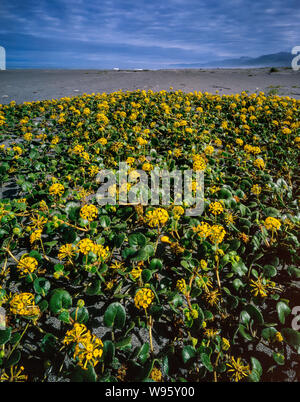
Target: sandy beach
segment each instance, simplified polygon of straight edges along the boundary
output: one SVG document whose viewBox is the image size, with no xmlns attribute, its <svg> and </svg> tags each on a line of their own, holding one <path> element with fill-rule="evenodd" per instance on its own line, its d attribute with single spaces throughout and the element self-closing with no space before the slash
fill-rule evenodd
<svg viewBox="0 0 300 402">
<path fill-rule="evenodd" d="M 270 72 L 270 68 L 250 68 L 248 69 L 185 69 L 163 70 L 122 70 L 118 71 L 110 70 L 39 70 L 35 69 L 27 70 L 12 70 L 0 71 L 0 104 L 6 104 L 12 101 L 19 103 L 41 100 L 75 96 L 85 93 L 89 94 L 106 92 L 110 93 L 121 89 L 123 91 L 140 89 L 157 91 L 162 90 L 180 90 L 184 92 L 198 91 L 223 94 L 230 94 L 239 93 L 244 90 L 253 93 L 262 91 L 266 94 L 277 94 L 281 96 L 289 96 L 300 100 L 300 71 L 294 71 L 288 68 L 279 68 L 274 72 Z"/>
</svg>

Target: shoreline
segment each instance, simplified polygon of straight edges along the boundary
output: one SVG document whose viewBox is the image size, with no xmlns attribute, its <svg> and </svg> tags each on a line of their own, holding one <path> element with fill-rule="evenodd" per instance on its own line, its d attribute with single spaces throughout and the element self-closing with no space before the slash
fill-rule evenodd
<svg viewBox="0 0 300 402">
<path fill-rule="evenodd" d="M 17 104 L 25 102 L 39 101 L 51 99 L 58 99 L 64 97 L 72 97 L 84 94 L 101 93 L 105 92 L 110 93 L 120 90 L 124 91 L 149 90 L 157 91 L 164 90 L 169 91 L 171 87 L 173 91 L 192 92 L 197 91 L 230 95 L 247 91 L 249 94 L 263 92 L 267 95 L 289 96 L 300 100 L 300 71 L 295 71 L 287 67 L 277 67 L 273 73 L 269 67 L 249 68 L 229 68 L 183 68 L 152 70 L 128 69 L 121 70 L 93 69 L 26 69 L 4 70 L 0 71 L 0 104 L 7 104 L 14 100 Z"/>
</svg>

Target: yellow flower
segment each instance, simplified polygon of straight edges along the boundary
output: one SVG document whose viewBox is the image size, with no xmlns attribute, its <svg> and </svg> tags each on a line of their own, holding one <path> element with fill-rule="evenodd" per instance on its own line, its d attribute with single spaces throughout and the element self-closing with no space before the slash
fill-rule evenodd
<svg viewBox="0 0 300 402">
<path fill-rule="evenodd" d="M 267 217 L 265 220 L 264 225 L 267 230 L 278 230 L 280 228 L 281 224 L 279 220 L 275 218 L 271 217 Z"/>
<path fill-rule="evenodd" d="M 93 252 L 102 260 L 100 261 L 104 261 L 108 259 L 110 255 L 110 252 L 108 246 L 104 247 L 103 245 L 99 244 L 94 244 L 93 247 Z"/>
<path fill-rule="evenodd" d="M 63 194 L 64 190 L 64 186 L 62 184 L 58 183 L 55 183 L 50 186 L 49 191 L 51 195 L 56 195 L 61 196 Z"/>
<path fill-rule="evenodd" d="M 185 293 L 187 291 L 187 287 L 185 279 L 181 278 L 183 279 L 178 279 L 176 285 L 177 288 L 180 292 Z"/>
<path fill-rule="evenodd" d="M 142 167 L 142 170 L 147 171 L 145 172 L 150 171 L 154 168 L 153 167 L 152 164 L 148 162 L 145 162 Z"/>
<path fill-rule="evenodd" d="M 149 306 L 152 302 L 154 298 L 154 294 L 152 290 L 148 288 L 143 288 L 139 290 L 138 290 L 134 298 L 135 306 L 140 309 L 141 307 L 145 309 L 149 307 Z"/>
<path fill-rule="evenodd" d="M 91 165 L 89 168 L 89 172 L 91 176 L 95 176 L 99 171 L 99 168 L 95 165 Z"/>
<path fill-rule="evenodd" d="M 277 331 L 275 335 L 275 339 L 279 342 L 282 342 L 283 340 L 282 334 L 278 331 Z"/>
<path fill-rule="evenodd" d="M 150 378 L 154 381 L 159 382 L 162 380 L 162 374 L 160 370 L 158 368 L 154 367 L 151 372 L 150 374 Z"/>
<path fill-rule="evenodd" d="M 261 186 L 260 186 L 257 184 L 256 184 L 252 186 L 251 191 L 253 194 L 258 195 L 260 194 L 262 189 Z"/>
<path fill-rule="evenodd" d="M 208 265 L 206 261 L 203 259 L 200 260 L 200 265 L 201 269 L 206 270 L 207 269 L 207 265 Z"/>
<path fill-rule="evenodd" d="M 256 281 L 255 281 L 251 279 L 250 284 L 251 288 L 252 287 L 251 291 L 254 295 L 256 298 L 258 295 L 265 298 L 268 294 L 266 287 L 267 289 L 267 282 L 259 277 Z"/>
<path fill-rule="evenodd" d="M 219 291 L 218 290 L 208 291 L 205 297 L 208 303 L 212 306 L 217 305 L 219 301 L 219 296 L 221 295 Z"/>
<path fill-rule="evenodd" d="M 15 294 L 10 302 L 10 310 L 13 314 L 20 315 L 28 317 L 36 318 L 40 315 L 40 311 L 38 306 L 35 305 L 34 296 L 33 294 L 24 292 L 26 293 Z"/>
<path fill-rule="evenodd" d="M 88 205 L 84 205 L 80 210 L 80 214 L 81 218 L 89 221 L 90 222 L 96 219 L 98 215 L 98 210 L 96 206 L 91 204 L 92 205 L 86 204 Z"/>
<path fill-rule="evenodd" d="M 58 259 L 63 260 L 61 259 L 68 258 L 72 258 L 75 254 L 75 246 L 72 244 L 65 244 L 60 247 L 58 255 Z"/>
<path fill-rule="evenodd" d="M 103 341 L 94 335 L 91 337 L 87 337 L 83 338 L 76 344 L 74 354 L 74 359 L 78 359 L 78 363 L 83 369 L 87 369 L 87 365 L 90 364 L 95 367 L 98 363 L 103 353 Z"/>
<path fill-rule="evenodd" d="M 22 256 L 18 263 L 17 267 L 20 271 L 22 276 L 24 275 L 33 273 L 37 268 L 38 267 L 38 263 L 36 259 L 32 257 L 28 256 L 26 256 L 26 254 Z"/>
<path fill-rule="evenodd" d="M 198 236 L 205 239 L 209 234 L 210 232 L 210 226 L 209 224 L 205 222 L 201 222 L 200 224 L 194 227 L 192 227 L 193 232 L 198 234 Z"/>
<path fill-rule="evenodd" d="M 169 218 L 169 214 L 168 213 L 165 209 L 161 208 L 156 208 L 156 209 L 148 211 L 146 214 L 145 218 L 146 224 L 147 222 L 150 227 L 156 227 L 165 225 Z"/>
<path fill-rule="evenodd" d="M 42 229 L 39 229 L 35 231 L 30 235 L 30 242 L 31 244 L 35 242 L 36 241 L 41 239 Z"/>
<path fill-rule="evenodd" d="M 223 240 L 226 233 L 225 228 L 224 230 L 223 226 L 219 225 L 216 224 L 216 225 L 211 226 L 209 233 L 210 240 L 214 243 L 221 243 Z"/>
<path fill-rule="evenodd" d="M 206 168 L 206 163 L 204 159 L 199 155 L 194 155 L 193 160 L 193 170 L 196 171 L 204 171 Z"/>
<path fill-rule="evenodd" d="M 66 334 L 63 340 L 64 345 L 68 345 L 71 343 L 77 343 L 81 341 L 83 339 L 87 337 L 90 338 L 90 334 L 85 325 L 75 322 L 72 329 L 66 332 Z"/>
<path fill-rule="evenodd" d="M 168 236 L 162 236 L 160 240 L 162 241 L 160 242 L 167 243 L 171 243 L 171 242 Z"/>
<path fill-rule="evenodd" d="M 103 138 L 100 138 L 97 142 L 104 146 L 105 145 L 107 144 L 107 139 L 102 137 Z"/>
<path fill-rule="evenodd" d="M 240 357 L 235 360 L 232 356 L 231 359 L 230 363 L 227 363 L 228 369 L 228 373 L 230 373 L 231 379 L 237 382 L 248 376 L 250 373 L 250 369 L 249 365 L 244 366 Z"/>
<path fill-rule="evenodd" d="M 222 213 L 224 209 L 221 203 L 217 201 L 215 202 L 210 203 L 209 208 L 211 213 L 215 215 L 221 214 Z"/>
<path fill-rule="evenodd" d="M 118 270 L 123 270 L 124 268 L 124 263 L 117 261 L 116 261 L 110 265 L 110 268 Z"/>
<path fill-rule="evenodd" d="M 226 351 L 230 348 L 230 344 L 229 340 L 223 337 L 222 338 L 222 348 L 225 352 Z"/>
<path fill-rule="evenodd" d="M 142 270 L 141 268 L 137 267 L 138 268 L 133 268 L 130 272 L 131 276 L 135 279 L 137 279 L 141 276 Z"/>
<path fill-rule="evenodd" d="M 212 339 L 213 339 L 218 335 L 219 331 L 217 330 L 207 328 L 204 332 L 204 334 L 207 338 Z"/>
<path fill-rule="evenodd" d="M 204 151 L 206 155 L 212 155 L 214 151 L 214 147 L 210 145 L 209 145 L 205 147 Z"/>
<path fill-rule="evenodd" d="M 264 169 L 265 165 L 264 160 L 262 158 L 258 158 L 254 160 L 254 166 L 260 169 Z"/>
<path fill-rule="evenodd" d="M 94 245 L 93 241 L 88 238 L 83 238 L 85 239 L 80 240 L 78 244 L 79 251 L 83 254 L 86 255 L 90 253 L 88 252 L 93 252 L 94 250 Z"/>
<path fill-rule="evenodd" d="M 185 211 L 183 207 L 179 206 L 175 206 L 172 211 L 174 215 L 174 218 L 177 220 L 179 220 L 182 215 L 183 215 Z"/>
</svg>

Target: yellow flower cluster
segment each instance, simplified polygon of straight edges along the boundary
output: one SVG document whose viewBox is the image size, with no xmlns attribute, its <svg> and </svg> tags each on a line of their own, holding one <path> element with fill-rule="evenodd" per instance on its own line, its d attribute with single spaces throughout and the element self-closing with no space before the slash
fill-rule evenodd
<svg viewBox="0 0 300 402">
<path fill-rule="evenodd" d="M 222 204 L 219 202 L 218 201 L 210 203 L 209 208 L 210 212 L 215 215 L 218 215 L 222 213 L 224 209 Z"/>
<path fill-rule="evenodd" d="M 156 208 L 156 209 L 148 211 L 145 216 L 145 222 L 151 227 L 156 227 L 165 225 L 169 218 L 169 214 L 168 213 L 165 209 L 161 208 Z"/>
<path fill-rule="evenodd" d="M 267 230 L 278 230 L 280 228 L 281 224 L 279 220 L 273 217 L 267 217 L 265 220 L 264 225 Z"/>
<path fill-rule="evenodd" d="M 185 293 L 187 289 L 187 287 L 185 279 L 181 278 L 183 279 L 178 279 L 176 285 L 176 287 L 180 292 Z"/>
<path fill-rule="evenodd" d="M 49 189 L 49 193 L 52 195 L 55 195 L 62 196 L 63 193 L 65 189 L 63 185 L 59 183 L 55 183 L 51 185 Z"/>
<path fill-rule="evenodd" d="M 98 215 L 98 210 L 96 206 L 91 204 L 85 204 L 80 210 L 80 214 L 81 218 L 89 221 L 90 222 L 96 219 Z"/>
<path fill-rule="evenodd" d="M 261 186 L 260 186 L 257 184 L 256 184 L 252 186 L 251 191 L 253 194 L 258 195 L 260 194 L 262 189 Z"/>
<path fill-rule="evenodd" d="M 149 306 L 152 302 L 154 298 L 154 294 L 152 290 L 148 288 L 142 288 L 138 290 L 134 298 L 135 306 L 140 309 L 141 308 L 147 309 Z"/>
<path fill-rule="evenodd" d="M 206 163 L 204 159 L 201 155 L 195 154 L 193 157 L 193 170 L 196 171 L 204 171 L 206 168 Z"/>
<path fill-rule="evenodd" d="M 221 243 L 223 240 L 226 233 L 226 232 L 223 226 L 221 225 L 216 224 L 211 226 L 207 223 L 202 221 L 199 225 L 192 227 L 192 230 L 202 239 L 209 237 L 212 242 L 215 243 Z"/>
<path fill-rule="evenodd" d="M 23 255 L 19 261 L 17 267 L 19 270 L 21 275 L 24 276 L 24 275 L 33 273 L 37 268 L 38 267 L 38 263 L 36 259 L 25 254 L 26 255 Z"/>
<path fill-rule="evenodd" d="M 231 374 L 230 375 L 231 379 L 237 382 L 248 376 L 250 373 L 250 369 L 249 365 L 243 365 L 242 360 L 239 356 L 235 361 L 235 357 L 231 357 L 231 359 L 229 363 L 227 363 L 228 368 L 227 372 Z"/>
<path fill-rule="evenodd" d="M 76 249 L 74 245 L 72 244 L 65 244 L 60 247 L 58 254 L 58 258 L 61 260 L 65 258 L 71 258 L 75 255 L 76 251 Z"/>
<path fill-rule="evenodd" d="M 100 244 L 95 244 L 92 240 L 88 238 L 83 238 L 85 239 L 81 239 L 77 245 L 79 250 L 82 254 L 87 255 L 91 252 L 92 252 L 98 256 L 102 261 L 105 261 L 109 256 L 110 255 L 109 248 L 104 246 Z"/>
<path fill-rule="evenodd" d="M 36 318 L 40 315 L 40 311 L 39 306 L 35 305 L 34 296 L 33 294 L 24 292 L 26 293 L 15 294 L 10 302 L 10 310 L 12 314 L 20 315 L 22 316 Z"/>
<path fill-rule="evenodd" d="M 94 367 L 97 365 L 103 353 L 103 341 L 94 335 L 88 330 L 84 324 L 75 323 L 73 328 L 67 332 L 63 341 L 64 344 L 68 345 L 71 343 L 75 343 L 75 348 L 73 357 L 77 360 L 79 365 L 84 369 L 87 369 L 88 364 L 90 364 Z"/>
</svg>

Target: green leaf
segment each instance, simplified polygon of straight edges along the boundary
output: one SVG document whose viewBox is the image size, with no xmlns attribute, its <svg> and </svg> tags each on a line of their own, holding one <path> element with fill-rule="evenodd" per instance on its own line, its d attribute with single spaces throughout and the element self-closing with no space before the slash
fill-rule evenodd
<svg viewBox="0 0 300 402">
<path fill-rule="evenodd" d="M 43 338 L 41 342 L 41 350 L 46 353 L 51 354 L 52 354 L 56 351 L 57 343 L 57 339 L 53 334 L 49 333 L 47 333 Z"/>
<path fill-rule="evenodd" d="M 254 321 L 260 325 L 263 325 L 264 323 L 264 319 L 262 314 L 258 308 L 251 304 L 249 304 L 243 308 L 246 310 Z"/>
<path fill-rule="evenodd" d="M 300 346 L 300 332 L 290 328 L 285 328 L 280 331 L 282 335 L 285 342 L 292 346 L 293 346 L 297 351 Z"/>
<path fill-rule="evenodd" d="M 103 356 L 105 365 L 110 365 L 112 362 L 114 358 L 115 354 L 115 346 L 112 341 L 108 340 L 105 340 L 103 343 Z"/>
<path fill-rule="evenodd" d="M 119 233 L 121 234 L 116 234 L 114 237 L 114 244 L 116 248 L 120 248 L 122 245 L 126 237 L 125 233 Z"/>
<path fill-rule="evenodd" d="M 34 280 L 33 285 L 34 289 L 36 293 L 41 295 L 44 296 L 47 294 L 51 286 L 50 282 L 47 279 L 43 278 L 38 278 Z"/>
<path fill-rule="evenodd" d="M 184 346 L 184 348 L 182 350 L 182 359 L 185 365 L 186 364 L 194 357 L 195 357 L 196 353 L 195 349 L 190 345 L 186 345 L 188 346 Z"/>
<path fill-rule="evenodd" d="M 285 303 L 281 301 L 277 303 L 276 308 L 278 314 L 279 320 L 283 325 L 285 322 L 286 317 L 291 313 L 291 310 L 289 306 Z"/>
<path fill-rule="evenodd" d="M 65 243 L 71 243 L 75 242 L 76 238 L 77 238 L 77 234 L 73 228 L 68 227 L 64 227 L 62 230 L 62 237 Z"/>
<path fill-rule="evenodd" d="M 276 276 L 277 274 L 277 269 L 272 265 L 265 265 L 263 268 L 264 275 L 266 278 L 270 278 Z"/>
<path fill-rule="evenodd" d="M 122 348 L 126 347 L 131 346 L 131 340 L 132 342 L 131 336 L 128 336 L 120 340 L 115 344 L 116 348 Z"/>
<path fill-rule="evenodd" d="M 299 279 L 300 277 L 300 268 L 298 268 L 294 266 L 289 266 L 287 270 L 290 276 L 295 277 L 293 278 Z"/>
<path fill-rule="evenodd" d="M 132 247 L 142 247 L 146 246 L 147 242 L 147 238 L 141 233 L 135 233 L 137 234 L 133 234 L 128 237 L 129 246 Z"/>
<path fill-rule="evenodd" d="M 147 260 L 149 256 L 146 250 L 144 249 L 146 248 L 143 248 L 139 249 L 137 253 L 130 259 L 133 261 L 134 261 L 138 262 Z"/>
<path fill-rule="evenodd" d="M 71 313 L 70 315 L 73 320 L 79 323 L 84 323 L 84 324 L 88 321 L 89 317 L 89 313 L 86 307 L 76 307 Z"/>
<path fill-rule="evenodd" d="M 141 274 L 143 282 L 146 283 L 150 280 L 152 276 L 152 272 L 148 269 L 144 269 L 143 271 L 142 269 L 142 274 Z"/>
<path fill-rule="evenodd" d="M 152 258 L 149 265 L 149 269 L 154 270 L 158 270 L 162 269 L 163 265 L 163 264 L 162 260 L 157 258 L 153 258 L 153 260 Z"/>
<path fill-rule="evenodd" d="M 240 260 L 240 261 L 232 263 L 232 268 L 233 272 L 239 275 L 240 276 L 244 276 L 248 271 L 248 269 L 244 263 Z"/>
<path fill-rule="evenodd" d="M 201 356 L 201 360 L 203 364 L 206 368 L 208 370 L 211 372 L 213 371 L 213 366 L 210 360 L 210 356 L 209 355 L 205 353 L 201 353 L 200 358 Z"/>
<path fill-rule="evenodd" d="M 102 228 L 106 228 L 110 226 L 111 222 L 111 220 L 108 215 L 103 215 L 99 217 L 99 223 Z"/>
<path fill-rule="evenodd" d="M 259 360 L 254 357 L 251 357 L 252 369 L 257 371 L 260 377 L 262 375 L 263 371 L 262 366 Z"/>
<path fill-rule="evenodd" d="M 49 304 L 50 311 L 56 314 L 63 308 L 63 309 L 67 309 L 71 307 L 72 305 L 72 300 L 71 296 L 66 290 L 62 289 L 55 289 L 52 293 Z"/>
<path fill-rule="evenodd" d="M 142 346 L 139 350 L 137 354 L 137 358 L 138 360 L 142 365 L 145 364 L 145 363 L 149 357 L 149 355 L 150 347 L 148 342 L 147 342 L 142 345 Z"/>
<path fill-rule="evenodd" d="M 95 279 L 87 288 L 85 293 L 90 296 L 97 295 L 101 290 L 101 283 L 100 279 Z"/>
<path fill-rule="evenodd" d="M 284 355 L 283 355 L 280 353 L 273 352 L 273 358 L 278 365 L 283 365 L 285 364 L 285 360 Z"/>
<path fill-rule="evenodd" d="M 72 322 L 70 320 L 70 316 L 69 311 L 65 310 L 66 311 L 62 311 L 58 316 L 58 319 L 63 322 L 68 323 Z"/>
<path fill-rule="evenodd" d="M 16 365 L 20 361 L 21 355 L 21 354 L 20 350 L 16 349 L 15 349 L 7 360 L 6 359 L 5 366 L 7 368 Z"/>
<path fill-rule="evenodd" d="M 268 341 L 275 337 L 275 336 L 277 332 L 276 328 L 272 327 L 268 327 L 263 329 L 261 334 L 264 339 Z"/>
<path fill-rule="evenodd" d="M 71 378 L 70 378 L 72 382 L 96 382 L 97 378 L 97 376 L 93 366 L 90 364 L 88 364 L 87 369 L 84 369 L 77 365 L 71 374 Z"/>
<path fill-rule="evenodd" d="M 118 302 L 114 302 L 109 305 L 104 314 L 104 325 L 108 327 L 113 327 L 117 329 L 121 329 L 124 327 L 126 319 L 126 313 L 125 309 L 122 304 Z"/>
<path fill-rule="evenodd" d="M 242 286 L 242 289 L 245 285 L 240 279 L 236 278 L 233 282 L 233 284 L 232 282 L 234 288 L 238 291 Z"/>
<path fill-rule="evenodd" d="M 4 345 L 8 340 L 9 342 L 9 340 L 11 336 L 11 331 L 12 331 L 10 327 L 2 330 L 0 330 L 0 345 Z"/>
<path fill-rule="evenodd" d="M 246 340 L 251 341 L 253 338 L 251 334 L 250 334 L 248 330 L 244 325 L 240 324 L 238 328 L 238 329 L 240 333 Z"/>
</svg>

